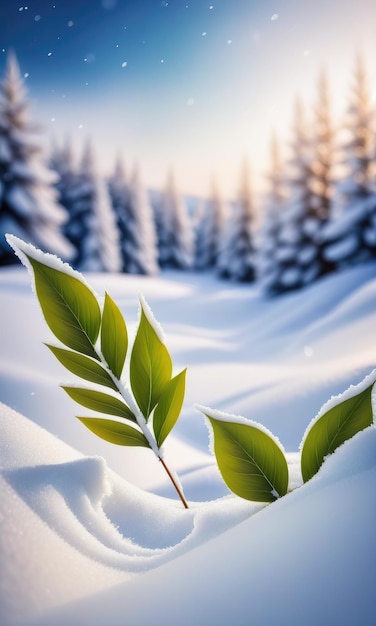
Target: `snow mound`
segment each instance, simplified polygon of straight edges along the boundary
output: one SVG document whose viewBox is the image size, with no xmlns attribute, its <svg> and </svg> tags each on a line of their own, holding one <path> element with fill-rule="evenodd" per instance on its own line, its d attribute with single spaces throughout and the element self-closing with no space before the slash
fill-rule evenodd
<svg viewBox="0 0 376 626">
<path fill-rule="evenodd" d="M 0 403 L 1 474 L 2 496 L 0 507 L 3 541 L 0 548 L 0 560 L 2 564 L 2 578 L 0 588 L 0 624 L 13 623 L 26 616 L 86 595 L 125 579 L 130 575 L 159 566 L 243 520 L 259 510 L 263 505 L 254 504 L 230 497 L 194 505 L 186 512 L 179 502 L 151 494 L 131 485 L 108 468 L 102 457 L 84 457 L 37 425 L 5 405 Z"/>
<path fill-rule="evenodd" d="M 376 520 L 376 507 L 374 501 L 374 486 L 376 478 L 376 430 L 371 426 L 347 442 L 326 462 L 313 480 L 239 525 L 195 550 L 189 552 L 159 568 L 104 592 L 33 621 L 37 626 L 101 626 L 106 623 L 112 626 L 123 626 L 126 613 L 126 623 L 142 626 L 187 626 L 214 623 L 220 626 L 231 624 L 248 624 L 252 615 L 252 622 L 261 626 L 274 626 L 278 624 L 302 624 L 309 626 L 336 624 L 371 626 L 375 622 L 374 585 L 376 566 L 374 543 L 374 531 Z"/>
</svg>

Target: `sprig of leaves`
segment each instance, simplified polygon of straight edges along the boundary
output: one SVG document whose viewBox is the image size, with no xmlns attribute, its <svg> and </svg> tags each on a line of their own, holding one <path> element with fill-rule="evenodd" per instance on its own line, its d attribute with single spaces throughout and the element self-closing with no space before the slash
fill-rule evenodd
<svg viewBox="0 0 376 626">
<path fill-rule="evenodd" d="M 49 328 L 66 348 L 46 344 L 61 364 L 78 377 L 110 390 L 110 393 L 76 386 L 62 386 L 70 397 L 85 408 L 119 418 L 115 420 L 98 417 L 77 417 L 85 426 L 102 439 L 118 445 L 147 447 L 153 450 L 161 462 L 185 507 L 189 507 L 179 485 L 163 459 L 160 448 L 178 420 L 184 400 L 186 369 L 174 376 L 171 357 L 146 302 L 141 298 L 141 315 L 129 362 L 129 383 L 126 387 L 121 380 L 128 350 L 128 335 L 126 323 L 117 305 L 106 292 L 102 312 L 95 294 L 86 283 L 83 276 L 56 258 L 37 250 L 32 246 L 13 236 L 7 235 L 7 240 L 21 260 L 32 273 L 36 293 Z M 287 493 L 289 484 L 288 466 L 283 448 L 277 439 L 261 425 L 241 417 L 234 416 L 198 406 L 207 419 L 213 434 L 213 447 L 219 469 L 226 484 L 234 493 L 245 499 L 261 502 L 272 502 Z M 372 393 L 376 378 L 376 370 L 364 381 L 340 398 L 325 411 L 325 406 L 309 426 L 301 442 L 301 468 L 303 481 L 307 482 L 318 472 L 326 457 L 333 453 L 340 445 L 373 423 Z"/>
<path fill-rule="evenodd" d="M 157 325 L 145 301 L 141 298 L 141 315 L 130 357 L 129 374 L 123 372 L 128 350 L 128 335 L 126 323 L 118 307 L 106 292 L 102 311 L 94 293 L 81 275 L 52 255 L 46 254 L 12 235 L 7 235 L 7 240 L 21 260 L 32 273 L 36 293 L 46 322 L 52 332 L 65 347 L 46 344 L 61 364 L 78 377 L 110 390 L 110 394 L 96 389 L 74 386 L 63 386 L 64 390 L 74 401 L 88 409 L 119 418 L 119 420 L 95 417 L 77 417 L 85 426 L 102 439 L 118 445 L 147 447 L 153 450 L 167 472 L 184 506 L 188 505 L 180 487 L 162 457 L 161 446 L 175 425 L 181 411 L 185 392 L 185 369 L 173 378 L 171 357 L 157 330 Z M 128 375 L 129 381 L 127 386 L 120 380 Z"/>
</svg>

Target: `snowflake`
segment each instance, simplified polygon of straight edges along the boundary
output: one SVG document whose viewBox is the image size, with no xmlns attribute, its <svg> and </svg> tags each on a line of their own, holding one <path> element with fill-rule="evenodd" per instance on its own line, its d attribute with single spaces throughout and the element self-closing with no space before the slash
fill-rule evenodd
<svg viewBox="0 0 376 626">
<path fill-rule="evenodd" d="M 279 16 L 279 14 L 278 13 L 274 13 L 271 17 L 271 21 L 274 21 L 278 20 Z"/>
<path fill-rule="evenodd" d="M 129 62 L 125 61 L 121 64 L 121 67 L 125 68 L 126 66 L 127 68 L 128 63 Z"/>
</svg>

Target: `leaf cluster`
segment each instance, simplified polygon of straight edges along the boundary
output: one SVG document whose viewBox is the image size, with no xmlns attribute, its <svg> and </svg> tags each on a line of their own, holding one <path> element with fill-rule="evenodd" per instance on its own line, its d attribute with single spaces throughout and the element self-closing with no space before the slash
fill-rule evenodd
<svg viewBox="0 0 376 626">
<path fill-rule="evenodd" d="M 282 446 L 265 428 L 244 418 L 238 418 L 203 407 L 198 407 L 208 420 L 212 429 L 214 440 L 214 451 L 219 469 L 224 480 L 231 491 L 245 499 L 261 502 L 271 502 L 287 493 L 289 484 L 288 464 Z M 301 470 L 303 482 L 310 480 L 319 470 L 327 456 L 331 454 L 342 444 L 360 431 L 373 424 L 372 400 L 373 383 L 362 389 L 358 392 L 332 406 L 309 425 L 301 444 Z"/>
<path fill-rule="evenodd" d="M 77 376 L 110 391 L 74 386 L 62 386 L 66 393 L 79 404 L 91 410 L 121 419 L 116 420 L 100 417 L 77 417 L 83 424 L 99 437 L 117 445 L 151 447 L 157 453 L 178 419 L 184 398 L 186 369 L 173 377 L 171 356 L 157 332 L 147 305 L 141 299 L 141 316 L 129 360 L 129 385 L 132 393 L 121 380 L 128 352 L 128 335 L 126 323 L 120 309 L 106 292 L 102 311 L 95 295 L 85 283 L 80 274 L 58 269 L 33 256 L 26 245 L 22 250 L 33 271 L 36 293 L 45 319 L 51 331 L 65 347 L 46 344 L 51 351 L 64 367 Z"/>
<path fill-rule="evenodd" d="M 146 302 L 140 298 L 141 314 L 133 346 L 129 351 L 127 326 L 120 309 L 106 292 L 102 309 L 94 292 L 89 288 L 80 274 L 61 264 L 61 269 L 47 260 L 48 256 L 9 234 L 7 239 L 21 259 L 33 272 L 36 293 L 46 321 L 51 331 L 65 347 L 47 344 L 51 351 L 64 367 L 77 376 L 94 384 L 97 388 L 62 386 L 66 393 L 76 402 L 86 408 L 118 419 L 82 416 L 78 418 L 88 429 L 106 441 L 123 446 L 138 446 L 151 448 L 162 462 L 184 505 L 189 507 L 180 488 L 158 451 L 175 425 L 181 411 L 185 392 L 186 369 L 174 376 L 171 357 Z M 202 407 L 197 407 L 206 417 L 213 434 L 213 449 L 221 475 L 230 490 L 244 499 L 269 503 L 286 494 L 289 488 L 289 474 L 287 461 L 282 445 L 267 429 L 252 421 Z M 328 408 L 324 408 L 308 427 L 301 443 L 301 470 L 303 482 L 310 480 L 319 470 L 325 459 L 347 440 L 373 423 L 372 392 L 375 381 L 374 375 Z M 129 372 L 123 372 L 129 356 Z"/>
</svg>

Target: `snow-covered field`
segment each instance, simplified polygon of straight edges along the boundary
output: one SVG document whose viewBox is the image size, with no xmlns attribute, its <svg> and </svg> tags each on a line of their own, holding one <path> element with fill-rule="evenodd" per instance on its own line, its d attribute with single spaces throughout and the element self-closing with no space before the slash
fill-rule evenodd
<svg viewBox="0 0 376 626">
<path fill-rule="evenodd" d="M 287 449 L 293 486 L 300 484 L 298 447 L 307 425 L 330 396 L 341 393 L 351 384 L 358 383 L 376 367 L 376 263 L 370 263 L 325 279 L 303 291 L 269 301 L 262 298 L 254 287 L 221 282 L 209 275 L 170 272 L 155 278 L 108 275 L 86 276 L 99 294 L 107 290 L 124 312 L 131 334 L 135 332 L 138 313 L 137 292 L 143 292 L 162 328 L 177 371 L 188 365 L 187 392 L 182 416 L 166 443 L 166 456 L 179 475 L 191 508 L 184 510 L 167 483 L 162 469 L 149 449 L 115 447 L 97 438 L 74 418 L 81 410 L 57 385 L 73 380 L 42 343 L 51 340 L 24 267 L 0 270 L 0 401 L 0 459 L 1 463 L 0 534 L 0 625 L 16 624 L 46 626 L 173 626 L 312 625 L 375 625 L 374 584 L 376 577 L 375 525 L 376 433 L 374 426 L 356 435 L 327 460 L 315 478 L 269 506 L 250 503 L 228 493 L 208 447 L 208 431 L 194 403 L 246 416 L 267 426 Z"/>
</svg>

